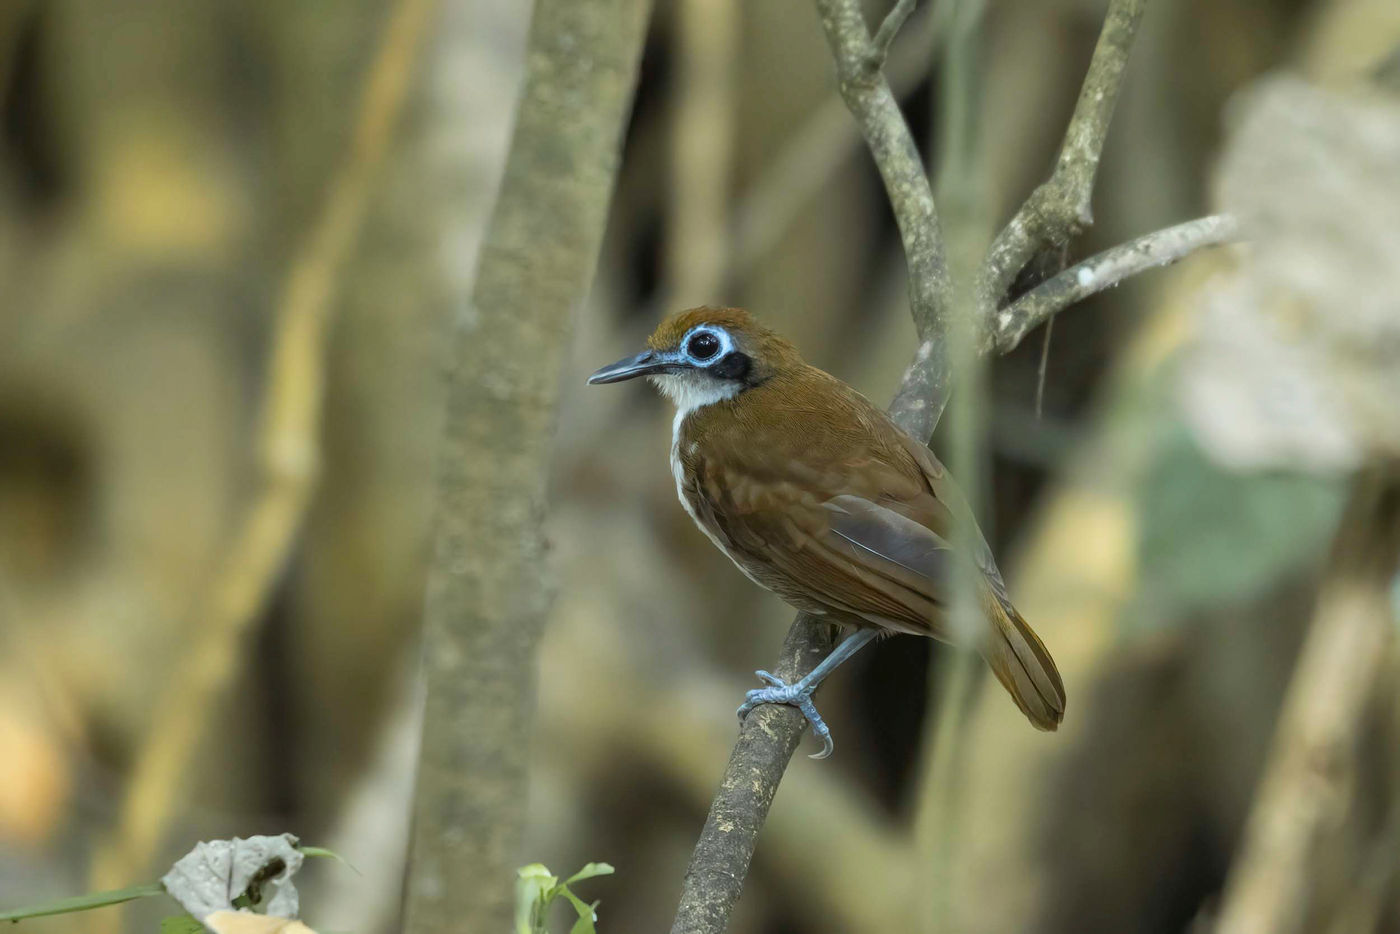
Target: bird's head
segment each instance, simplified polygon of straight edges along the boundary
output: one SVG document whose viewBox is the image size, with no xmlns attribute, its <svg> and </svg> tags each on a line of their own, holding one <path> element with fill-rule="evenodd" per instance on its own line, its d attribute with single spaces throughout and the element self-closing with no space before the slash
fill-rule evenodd
<svg viewBox="0 0 1400 934">
<path fill-rule="evenodd" d="M 732 397 L 763 382 L 800 359 L 795 348 L 742 309 L 701 307 L 678 313 L 663 321 L 649 339 L 647 350 L 599 369 L 588 378 L 589 384 L 611 383 L 646 376 L 683 411 Z"/>
</svg>

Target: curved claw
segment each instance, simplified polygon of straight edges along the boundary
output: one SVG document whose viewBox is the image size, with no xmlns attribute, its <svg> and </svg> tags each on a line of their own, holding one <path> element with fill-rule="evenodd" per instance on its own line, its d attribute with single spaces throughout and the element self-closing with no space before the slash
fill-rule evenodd
<svg viewBox="0 0 1400 934">
<path fill-rule="evenodd" d="M 754 707 L 767 703 L 795 704 L 799 697 L 799 692 L 777 677 L 765 670 L 759 670 L 754 673 L 759 679 L 767 683 L 771 687 L 750 689 L 746 694 L 746 700 L 737 710 L 737 716 L 742 720 Z"/>
<path fill-rule="evenodd" d="M 789 687 L 784 681 L 765 670 L 758 670 L 754 673 L 759 679 L 774 687 L 783 688 Z"/>
<path fill-rule="evenodd" d="M 821 717 L 809 695 L 807 695 L 798 706 L 811 725 L 813 734 L 823 742 L 823 748 L 819 753 L 810 754 L 809 758 L 818 760 L 828 758 L 834 750 L 834 742 L 829 728 Z"/>
<path fill-rule="evenodd" d="M 746 701 L 737 709 L 737 715 L 742 721 L 753 708 L 766 703 L 783 703 L 784 701 L 776 700 L 774 696 L 775 687 L 768 688 L 755 688 L 746 692 Z"/>
</svg>

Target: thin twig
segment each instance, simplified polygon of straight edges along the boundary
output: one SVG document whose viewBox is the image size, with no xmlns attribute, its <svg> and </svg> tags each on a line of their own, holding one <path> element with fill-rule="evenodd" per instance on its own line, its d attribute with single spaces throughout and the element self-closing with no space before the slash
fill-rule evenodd
<svg viewBox="0 0 1400 934">
<path fill-rule="evenodd" d="M 984 303 L 995 308 L 1020 270 L 1045 248 L 1068 242 L 1092 223 L 1091 201 L 1100 160 L 1130 52 L 1147 0 L 1111 0 L 1106 17 L 1051 177 L 1036 189 L 994 240 L 988 252 L 979 281 L 979 295 Z"/>
<path fill-rule="evenodd" d="M 187 771 L 215 705 L 236 676 L 241 651 L 267 595 L 286 562 L 318 472 L 318 439 L 325 379 L 324 345 L 340 272 L 356 243 L 377 173 L 392 138 L 392 130 L 405 99 L 419 42 L 428 21 L 434 0 L 399 0 L 391 13 L 363 89 L 353 139 L 342 166 L 332 180 L 324 206 L 295 257 L 276 310 L 270 360 L 257 441 L 259 487 L 203 603 L 195 642 L 173 672 L 162 702 L 155 709 L 123 805 L 114 837 L 97 851 L 92 872 L 95 887 L 108 888 L 146 869 L 181 798 Z"/>
<path fill-rule="evenodd" d="M 917 0 L 897 0 L 895 5 L 886 16 L 879 27 L 873 39 L 875 58 L 871 61 L 874 67 L 883 67 L 891 45 L 899 32 L 915 8 Z"/>
<path fill-rule="evenodd" d="M 1048 367 L 1049 353 L 1053 330 L 1054 318 L 1050 317 L 1046 322 L 1041 351 L 1038 364 L 1034 409 L 1036 420 L 1040 419 L 1043 415 L 1043 406 Z"/>
<path fill-rule="evenodd" d="M 988 189 L 981 167 L 984 137 L 975 115 L 982 95 L 984 77 L 979 63 L 987 0 L 941 0 L 940 7 L 949 11 L 950 25 L 946 54 L 940 60 L 933 99 L 933 144 L 938 155 L 936 191 L 947 220 L 949 262 L 954 285 L 949 328 L 944 339 L 953 374 L 950 399 L 932 398 L 936 418 L 949 407 L 945 436 L 952 455 L 950 470 L 962 480 L 963 493 L 978 512 L 985 496 L 983 452 L 985 448 L 986 365 L 979 357 L 980 318 L 971 289 L 991 230 Z M 952 900 L 951 866 L 960 832 L 959 814 L 966 770 L 965 744 L 977 662 L 968 653 L 931 653 L 926 720 L 922 738 L 914 816 L 915 848 L 925 874 L 909 892 L 916 909 L 917 932 L 946 931 Z M 965 631 L 979 624 L 976 575 L 965 570 L 949 581 L 948 622 L 953 631 Z M 954 546 L 966 550 L 974 547 L 967 528 L 957 529 Z"/>
<path fill-rule="evenodd" d="M 951 288 L 934 198 L 917 147 L 879 62 L 877 51 L 857 0 L 815 0 L 821 21 L 836 62 L 841 94 L 858 123 L 882 177 L 899 228 L 909 270 L 911 308 L 921 344 L 890 413 L 912 435 L 928 438 L 936 422 L 934 399 L 946 394 L 950 375 L 938 349 L 946 329 L 946 309 Z M 740 894 L 758 836 L 784 771 L 801 737 L 806 721 L 795 708 L 768 704 L 753 711 L 745 721 L 687 871 L 672 934 L 720 934 Z M 800 613 L 787 635 L 776 674 L 783 679 L 799 678 L 831 650 L 833 627 Z"/>
<path fill-rule="evenodd" d="M 881 175 L 896 219 L 909 268 L 910 305 L 920 344 L 889 411 L 894 421 L 913 437 L 930 438 L 952 381 L 946 354 L 954 290 L 933 195 L 911 133 L 881 68 L 879 51 L 864 20 L 858 0 L 814 0 L 835 60 L 842 97 L 857 123 Z M 687 871 L 672 934 L 722 934 L 743 887 L 757 839 L 779 783 L 806 725 L 801 714 L 791 706 L 765 705 L 754 710 L 744 722 Z M 1016 273 L 1047 241 L 1066 240 L 1088 222 L 1088 202 L 1130 45 L 1146 0 L 1113 0 L 1051 183 L 1038 190 L 999 236 L 982 265 L 976 295 L 986 328 L 997 301 L 986 296 L 1000 297 Z M 800 613 L 786 637 L 777 674 L 789 682 L 807 672 L 831 649 L 833 628 Z"/>
<path fill-rule="evenodd" d="M 1176 262 L 1202 248 L 1230 242 L 1238 238 L 1240 231 L 1238 220 L 1228 215 L 1210 215 L 1145 235 L 1097 254 L 1063 271 L 1020 297 L 1010 305 L 995 312 L 991 327 L 984 337 L 984 350 L 1006 353 L 1015 348 L 1027 333 L 1062 310 L 1144 271 Z"/>
</svg>

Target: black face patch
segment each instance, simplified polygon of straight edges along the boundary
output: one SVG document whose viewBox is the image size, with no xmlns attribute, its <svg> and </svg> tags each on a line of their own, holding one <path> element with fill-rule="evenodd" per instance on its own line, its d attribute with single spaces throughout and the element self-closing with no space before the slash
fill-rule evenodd
<svg viewBox="0 0 1400 934">
<path fill-rule="evenodd" d="M 747 381 L 752 368 L 752 360 L 748 355 L 736 350 L 730 352 L 708 368 L 710 372 L 719 377 L 732 380 Z"/>
</svg>

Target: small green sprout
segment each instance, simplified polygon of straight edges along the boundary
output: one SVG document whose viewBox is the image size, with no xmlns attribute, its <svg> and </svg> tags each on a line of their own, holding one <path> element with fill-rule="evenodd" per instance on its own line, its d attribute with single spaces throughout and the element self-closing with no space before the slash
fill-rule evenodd
<svg viewBox="0 0 1400 934">
<path fill-rule="evenodd" d="M 597 901 L 590 904 L 582 901 L 568 886 L 593 877 L 613 874 L 614 869 L 610 864 L 591 862 L 562 882 L 540 862 L 519 868 L 516 889 L 516 934 L 547 934 L 547 920 L 550 905 L 561 897 L 569 902 L 577 914 L 577 919 L 570 930 L 570 934 L 596 934 L 595 926 Z"/>
</svg>

